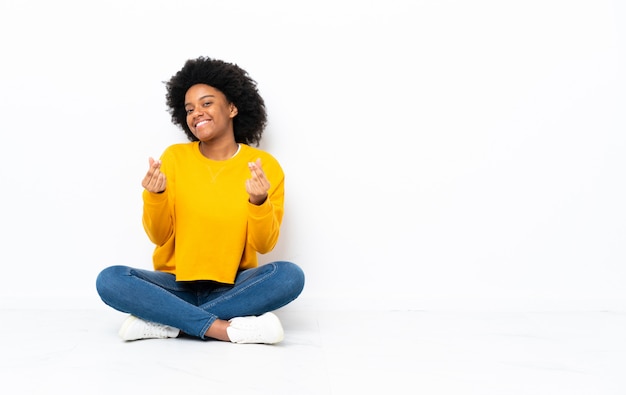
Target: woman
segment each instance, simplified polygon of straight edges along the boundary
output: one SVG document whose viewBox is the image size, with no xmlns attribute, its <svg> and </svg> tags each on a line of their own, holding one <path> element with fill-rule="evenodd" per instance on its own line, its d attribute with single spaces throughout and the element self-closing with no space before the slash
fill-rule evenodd
<svg viewBox="0 0 626 395">
<path fill-rule="evenodd" d="M 191 142 L 172 145 L 166 149 L 159 160 L 149 159 L 149 168 L 143 180 L 143 225 L 148 237 L 155 245 L 153 257 L 154 271 L 122 266 L 107 267 L 99 275 L 95 284 L 102 300 L 114 309 L 130 314 L 119 331 L 120 337 L 126 341 L 151 338 L 170 338 L 185 334 L 202 339 L 214 339 L 239 343 L 257 343 L 272 344 L 282 341 L 284 334 L 280 321 L 272 312 L 297 298 L 304 287 L 304 273 L 295 263 L 280 261 L 258 266 L 257 255 L 271 251 L 277 243 L 283 215 L 284 173 L 274 156 L 257 148 L 267 121 L 264 101 L 258 92 L 255 81 L 237 65 L 206 57 L 189 60 L 166 84 L 166 99 L 172 122 L 182 128 Z"/>
</svg>

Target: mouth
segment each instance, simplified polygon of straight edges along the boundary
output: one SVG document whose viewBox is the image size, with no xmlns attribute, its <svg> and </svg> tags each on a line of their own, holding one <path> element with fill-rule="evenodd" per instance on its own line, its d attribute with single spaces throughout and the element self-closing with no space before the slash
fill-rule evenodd
<svg viewBox="0 0 626 395">
<path fill-rule="evenodd" d="M 201 127 L 207 124 L 208 124 L 209 121 L 207 120 L 202 120 L 198 122 L 193 126 L 196 128 Z"/>
</svg>

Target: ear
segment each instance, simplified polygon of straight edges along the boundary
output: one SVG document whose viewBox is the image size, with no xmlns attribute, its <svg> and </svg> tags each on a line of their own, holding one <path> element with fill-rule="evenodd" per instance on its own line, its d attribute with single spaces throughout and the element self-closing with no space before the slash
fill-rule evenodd
<svg viewBox="0 0 626 395">
<path fill-rule="evenodd" d="M 236 106 L 235 105 L 231 103 L 230 108 L 231 106 L 230 113 L 230 117 L 233 118 L 238 114 L 238 110 Z"/>
</svg>

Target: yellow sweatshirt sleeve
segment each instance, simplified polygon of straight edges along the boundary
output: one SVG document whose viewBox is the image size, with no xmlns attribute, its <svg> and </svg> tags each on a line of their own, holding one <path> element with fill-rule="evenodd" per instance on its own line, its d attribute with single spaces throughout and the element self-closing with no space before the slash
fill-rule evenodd
<svg viewBox="0 0 626 395">
<path fill-rule="evenodd" d="M 283 210 L 284 180 L 282 175 L 272 178 L 269 183 L 278 185 L 271 185 L 268 197 L 264 203 L 259 206 L 249 203 L 248 230 L 248 243 L 253 249 L 262 254 L 270 252 L 275 246 L 278 240 L 283 216 Z"/>
<path fill-rule="evenodd" d="M 152 193 L 144 189 L 142 196 L 143 200 L 143 212 L 142 221 L 144 229 L 151 242 L 158 246 L 164 245 L 172 235 L 174 226 L 170 209 L 168 202 L 168 192 L 166 191 L 160 194 Z"/>
</svg>

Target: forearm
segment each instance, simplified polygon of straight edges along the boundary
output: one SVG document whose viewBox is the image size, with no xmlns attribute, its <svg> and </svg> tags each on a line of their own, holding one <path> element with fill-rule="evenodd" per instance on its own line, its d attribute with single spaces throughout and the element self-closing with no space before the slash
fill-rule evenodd
<svg viewBox="0 0 626 395">
<path fill-rule="evenodd" d="M 150 240 L 156 245 L 163 245 L 171 236 L 173 229 L 173 223 L 172 216 L 170 211 L 166 194 L 155 194 L 144 190 L 143 195 L 143 199 L 144 203 L 143 208 L 142 223 L 145 231 Z"/>
<path fill-rule="evenodd" d="M 264 203 L 258 206 L 250 206 L 248 222 L 248 243 L 257 251 L 262 254 L 269 252 L 275 247 L 279 237 L 282 218 L 282 206 L 278 207 L 274 206 L 270 200 L 266 200 Z"/>
</svg>

